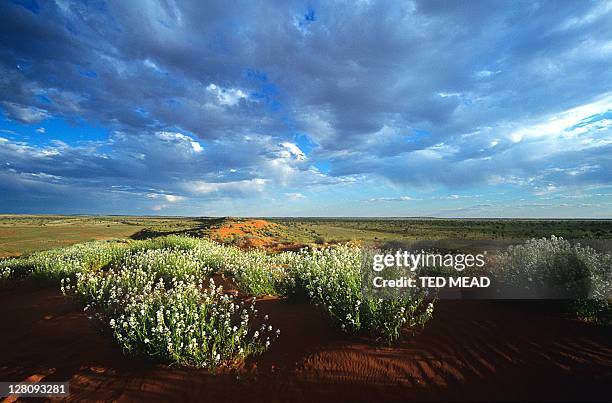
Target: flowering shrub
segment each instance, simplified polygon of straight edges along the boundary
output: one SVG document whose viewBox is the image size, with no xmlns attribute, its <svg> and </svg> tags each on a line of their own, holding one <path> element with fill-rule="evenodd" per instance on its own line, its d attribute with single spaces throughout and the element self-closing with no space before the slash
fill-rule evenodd
<svg viewBox="0 0 612 403">
<path fill-rule="evenodd" d="M 573 244 L 563 238 L 552 236 L 551 238 L 533 239 L 523 244 L 510 247 L 500 257 L 496 274 L 502 281 L 524 291 L 524 295 L 532 298 L 543 297 L 571 298 L 577 300 L 573 305 L 579 317 L 592 322 L 610 322 L 612 307 L 610 302 L 612 298 L 612 254 L 598 252 L 592 248 L 577 243 Z"/>
<path fill-rule="evenodd" d="M 252 330 L 252 318 L 256 312 L 254 305 L 247 307 L 234 301 L 212 282 L 207 289 L 200 284 L 175 280 L 169 290 L 165 289 L 163 280 L 156 284 L 151 291 L 140 294 L 130 300 L 121 315 L 112 317 L 109 322 L 119 343 L 124 350 L 130 353 L 139 353 L 185 365 L 204 367 L 214 367 L 224 364 L 231 364 L 237 360 L 250 354 L 263 352 L 267 349 L 271 341 L 280 331 L 273 333 L 272 328 L 264 323 L 259 330 Z"/>
<path fill-rule="evenodd" d="M 148 255 L 140 258 L 136 258 L 149 265 L 155 265 L 161 268 L 170 267 L 169 277 L 178 277 L 180 273 L 194 274 L 194 265 L 203 268 L 207 268 L 209 273 L 221 271 L 233 277 L 240 289 L 247 294 L 259 296 L 264 295 L 282 294 L 286 276 L 285 271 L 276 262 L 276 257 L 269 255 L 262 251 L 243 251 L 234 246 L 221 245 L 211 241 L 178 236 L 169 236 L 145 241 L 136 244 L 130 249 L 136 255 Z M 177 253 L 182 251 L 181 261 L 173 262 L 162 261 L 156 264 L 155 259 L 148 256 L 150 254 L 156 255 L 152 250 L 171 250 Z M 127 265 L 134 267 L 134 263 L 127 263 Z"/>
<path fill-rule="evenodd" d="M 127 243 L 97 241 L 88 243 L 74 245 L 64 248 L 38 252 L 25 257 L 8 259 L 0 262 L 0 270 L 9 273 L 11 277 L 22 277 L 31 276 L 46 280 L 57 281 L 67 276 L 72 276 L 79 272 L 99 269 L 121 256 L 127 249 Z"/>
<path fill-rule="evenodd" d="M 267 324 L 255 325 L 257 311 L 253 305 L 248 306 L 225 294 L 221 288 L 214 285 L 204 286 L 211 274 L 219 272 L 233 277 L 241 291 L 249 295 L 304 293 L 312 302 L 322 307 L 337 326 L 347 333 L 366 333 L 388 342 L 398 340 L 404 327 L 415 328 L 424 324 L 432 315 L 433 305 L 420 297 L 383 300 L 363 297 L 361 287 L 360 250 L 352 246 L 340 246 L 329 249 L 270 255 L 262 251 L 245 251 L 206 240 L 175 236 L 169 236 L 150 240 L 121 242 L 92 242 L 60 249 L 35 253 L 27 257 L 0 261 L 0 277 L 30 276 L 61 280 L 61 291 L 79 298 L 87 311 L 110 325 L 114 336 L 124 351 L 131 354 L 142 354 L 183 365 L 206 367 L 229 365 L 249 355 L 263 352 L 280 333 Z"/>
<path fill-rule="evenodd" d="M 209 264 L 206 251 L 200 250 L 200 246 L 190 249 L 184 250 L 174 246 L 169 249 L 159 249 L 139 250 L 125 254 L 118 261 L 111 264 L 111 268 L 116 268 L 134 270 L 141 270 L 148 273 L 154 273 L 155 277 L 162 278 L 167 282 L 173 279 L 184 279 L 194 276 L 198 278 L 210 275 L 213 271 Z"/>
<path fill-rule="evenodd" d="M 11 278 L 12 270 L 9 264 L 5 266 L 0 266 L 0 280 L 3 280 Z"/>
<path fill-rule="evenodd" d="M 608 254 L 602 254 L 587 246 L 583 246 L 578 243 L 572 245 L 569 241 L 559 237 L 552 236 L 551 238 L 531 239 L 521 245 L 512 246 L 500 256 L 497 273 L 501 280 L 508 284 L 526 290 L 530 296 L 536 297 L 554 291 L 567 295 L 582 296 L 590 296 L 600 299 L 608 298 L 611 294 L 610 276 L 612 272 L 612 257 Z"/>
<path fill-rule="evenodd" d="M 247 251 L 236 254 L 228 255 L 224 261 L 224 272 L 232 276 L 241 290 L 251 295 L 275 295 L 282 294 L 285 289 L 288 275 L 283 267 L 276 262 L 275 257 L 266 254 L 260 251 Z"/>
<path fill-rule="evenodd" d="M 346 333 L 366 333 L 388 343 L 395 341 L 400 338 L 402 329 L 406 327 L 414 329 L 424 325 L 433 315 L 433 302 L 426 303 L 424 296 L 400 297 L 383 299 L 364 296 L 362 292 L 362 278 L 360 270 L 361 257 L 359 248 L 345 245 L 302 253 L 293 263 L 292 273 L 294 287 L 304 287 L 313 302 L 323 308 L 337 326 Z"/>
<path fill-rule="evenodd" d="M 142 354 L 184 365 L 204 367 L 211 367 L 230 364 L 247 355 L 265 351 L 280 331 L 273 332 L 272 327 L 264 323 L 258 330 L 253 330 L 256 313 L 254 303 L 247 307 L 242 303 L 236 303 L 210 280 L 210 287 L 204 288 L 203 277 L 178 271 L 180 278 L 174 276 L 169 283 L 163 280 L 168 268 L 159 270 L 159 262 L 175 254 L 190 256 L 189 252 L 158 250 L 150 253 L 139 252 L 126 258 L 121 269 L 112 268 L 107 271 L 90 271 L 77 273 L 74 282 L 69 277 L 61 281 L 62 292 L 74 294 L 85 303 L 85 309 L 110 324 L 115 337 L 125 352 L 132 354 Z M 151 257 L 152 265 L 142 264 L 144 257 Z"/>
</svg>

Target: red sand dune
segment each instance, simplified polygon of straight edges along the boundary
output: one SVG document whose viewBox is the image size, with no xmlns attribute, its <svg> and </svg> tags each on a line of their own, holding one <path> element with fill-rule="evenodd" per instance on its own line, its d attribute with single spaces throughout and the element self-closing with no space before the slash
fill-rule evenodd
<svg viewBox="0 0 612 403">
<path fill-rule="evenodd" d="M 269 251 L 297 251 L 306 245 L 283 241 L 276 235 L 265 235 L 258 230 L 266 229 L 271 230 L 273 234 L 275 230 L 279 228 L 278 224 L 259 219 L 248 219 L 236 220 L 230 219 L 225 222 L 220 227 L 212 229 L 210 236 L 211 239 L 222 242 L 239 238 L 237 242 L 234 240 L 236 246 L 242 249 L 265 249 Z"/>
<path fill-rule="evenodd" d="M 316 308 L 304 303 L 295 304 L 278 298 L 259 301 L 260 312 L 269 314 L 272 325 L 282 328 L 281 338 L 262 356 L 248 360 L 242 369 L 214 375 L 202 370 L 171 367 L 123 356 L 111 338 L 96 321 L 88 319 L 71 300 L 63 297 L 56 289 L 25 285 L 18 289 L 0 291 L 0 315 L 5 325 L 0 337 L 0 381 L 20 381 L 25 380 L 70 381 L 70 400 L 101 400 L 142 401 L 159 400 L 250 401 L 378 401 L 437 400 L 608 400 L 612 398 L 612 332 L 554 315 L 545 310 L 527 311 L 524 304 L 478 301 L 440 301 L 433 319 L 423 331 L 392 348 L 375 347 L 368 339 L 348 338 L 335 332 Z"/>
</svg>

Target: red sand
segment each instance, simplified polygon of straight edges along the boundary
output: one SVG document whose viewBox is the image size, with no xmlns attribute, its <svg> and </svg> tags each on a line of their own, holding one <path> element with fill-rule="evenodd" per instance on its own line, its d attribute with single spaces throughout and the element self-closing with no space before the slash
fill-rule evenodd
<svg viewBox="0 0 612 403">
<path fill-rule="evenodd" d="M 259 230 L 266 229 L 270 230 L 274 234 L 274 230 L 279 228 L 278 224 L 273 223 L 265 220 L 258 219 L 240 220 L 238 221 L 229 219 L 222 226 L 212 229 L 210 238 L 220 242 L 225 242 L 229 240 L 233 240 L 234 244 L 242 249 L 265 249 L 269 251 L 297 251 L 306 245 L 290 242 L 286 242 L 280 239 L 275 235 L 263 235 Z"/>
<path fill-rule="evenodd" d="M 348 338 L 335 332 L 316 308 L 306 304 L 295 304 L 274 298 L 258 302 L 261 313 L 269 313 L 272 325 L 282 328 L 281 338 L 264 355 L 247 361 L 241 370 L 215 375 L 202 370 L 176 368 L 123 356 L 112 339 L 95 320 L 90 320 L 69 299 L 65 298 L 54 288 L 42 288 L 27 284 L 17 289 L 0 291 L 0 316 L 4 323 L 4 330 L 0 335 L 0 381 L 70 381 L 70 400 L 104 400 L 141 401 L 160 400 L 249 401 L 378 401 L 435 400 L 612 400 L 612 332 L 561 317 L 544 310 L 533 312 L 524 311 L 526 304 L 478 301 L 440 301 L 433 319 L 423 331 L 392 348 L 379 348 L 366 339 Z"/>
<path fill-rule="evenodd" d="M 222 239 L 227 238 L 231 236 L 242 236 L 250 234 L 254 234 L 258 230 L 267 227 L 275 225 L 265 220 L 245 220 L 243 221 L 228 221 L 222 226 L 213 230 L 212 234 Z"/>
</svg>

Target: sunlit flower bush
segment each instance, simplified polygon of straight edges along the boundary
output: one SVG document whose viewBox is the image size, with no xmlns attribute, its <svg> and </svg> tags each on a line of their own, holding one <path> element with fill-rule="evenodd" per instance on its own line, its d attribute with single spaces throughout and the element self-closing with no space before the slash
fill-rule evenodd
<svg viewBox="0 0 612 403">
<path fill-rule="evenodd" d="M 500 256 L 496 270 L 498 277 L 504 282 L 529 292 L 535 297 L 546 295 L 547 291 L 552 290 L 572 295 L 603 299 L 610 296 L 610 276 L 612 272 L 611 255 L 600 253 L 589 247 L 577 243 L 573 244 L 562 238 L 553 236 L 549 239 L 545 238 L 528 240 L 524 244 L 512 246 Z"/>
<path fill-rule="evenodd" d="M 345 333 L 365 333 L 388 343 L 392 343 L 401 337 L 403 329 L 415 329 L 423 326 L 433 315 L 434 302 L 426 302 L 424 296 L 420 295 L 381 299 L 363 295 L 360 267 L 361 261 L 360 248 L 345 245 L 302 253 L 292 263 L 291 272 L 295 288 L 304 287 L 312 301 L 323 308 L 335 324 Z"/>
<path fill-rule="evenodd" d="M 89 313 L 109 323 L 118 342 L 127 353 L 145 355 L 183 365 L 209 367 L 231 364 L 247 355 L 263 352 L 280 332 L 265 324 L 260 328 L 254 329 L 254 319 L 257 312 L 253 304 L 247 307 L 236 302 L 210 279 L 210 285 L 205 287 L 202 282 L 212 270 L 201 264 L 194 254 L 195 250 L 157 249 L 126 254 L 119 263 L 113 263 L 109 269 L 104 271 L 83 271 L 61 281 L 62 292 L 72 294 L 81 299 Z M 167 279 L 174 272 L 175 276 Z"/>
<path fill-rule="evenodd" d="M 213 271 L 209 264 L 206 253 L 201 251 L 199 245 L 192 249 L 183 250 L 174 246 L 172 248 L 166 249 L 157 249 L 141 250 L 125 254 L 119 261 L 112 264 L 111 267 L 116 268 L 134 270 L 141 270 L 150 273 L 154 273 L 156 277 L 162 278 L 167 282 L 174 278 L 183 279 L 193 276 L 199 278 L 210 275 Z"/>
<path fill-rule="evenodd" d="M 252 328 L 253 318 L 256 314 L 255 305 L 248 306 L 234 302 L 231 297 L 223 293 L 221 287 L 216 287 L 212 281 L 206 289 L 203 284 L 175 280 L 168 291 L 162 280 L 151 289 L 130 299 L 121 315 L 110 317 L 109 322 L 116 338 L 123 349 L 130 353 L 138 353 L 184 365 L 204 367 L 216 367 L 224 364 L 229 365 L 248 355 L 265 351 L 278 333 L 273 331 L 272 327 L 264 323 L 257 329 Z"/>
<path fill-rule="evenodd" d="M 9 279 L 11 277 L 12 271 L 11 267 L 8 263 L 6 266 L 0 266 L 0 281 Z"/>
<path fill-rule="evenodd" d="M 64 248 L 48 250 L 34 253 L 28 256 L 0 261 L 0 268 L 6 271 L 10 269 L 10 277 L 25 277 L 29 276 L 45 280 L 58 281 L 63 278 L 80 272 L 98 270 L 119 257 L 127 250 L 127 244 L 118 242 L 98 241 L 74 245 Z"/>
<path fill-rule="evenodd" d="M 261 251 L 245 251 L 239 253 L 226 256 L 224 260 L 224 272 L 231 276 L 236 282 L 239 288 L 246 293 L 259 296 L 264 295 L 276 295 L 284 293 L 288 279 L 287 273 L 284 267 L 276 262 L 275 257 L 268 255 Z"/>
</svg>

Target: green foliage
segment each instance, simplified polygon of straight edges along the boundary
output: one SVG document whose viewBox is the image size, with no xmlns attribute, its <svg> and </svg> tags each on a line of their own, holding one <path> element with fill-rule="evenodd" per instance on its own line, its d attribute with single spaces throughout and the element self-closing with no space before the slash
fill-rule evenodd
<svg viewBox="0 0 612 403">
<path fill-rule="evenodd" d="M 265 351 L 274 337 L 271 326 L 262 325 L 258 330 L 251 329 L 255 310 L 254 305 L 247 307 L 236 303 L 212 283 L 206 289 L 200 283 L 174 281 L 170 290 L 166 290 L 163 283 L 158 283 L 151 291 L 128 303 L 123 315 L 109 320 L 115 336 L 124 350 L 130 353 L 139 353 L 185 365 L 204 367 L 214 367 L 225 364 L 231 365 L 237 360 L 252 354 Z"/>
<path fill-rule="evenodd" d="M 433 302 L 426 303 L 424 296 L 411 296 L 382 299 L 363 296 L 362 288 L 362 278 L 360 270 L 361 258 L 359 247 L 340 245 L 335 247 L 301 253 L 294 262 L 290 272 L 293 279 L 294 292 L 298 292 L 303 286 L 313 302 L 324 309 L 336 326 L 346 333 L 365 333 L 387 343 L 392 343 L 401 337 L 402 328 L 415 329 L 422 326 L 433 316 Z"/>
<path fill-rule="evenodd" d="M 525 296 L 533 298 L 554 296 L 568 296 L 575 301 L 572 305 L 578 317 L 588 321 L 600 323 L 609 323 L 612 313 L 612 254 L 598 252 L 592 248 L 577 243 L 573 244 L 563 238 L 552 236 L 551 238 L 531 239 L 523 244 L 510 247 L 500 257 L 496 274 L 504 282 L 525 291 Z"/>
<path fill-rule="evenodd" d="M 596 299 L 580 298 L 573 303 L 573 308 L 578 318 L 582 320 L 600 325 L 612 325 L 612 305 L 608 299 Z"/>
<path fill-rule="evenodd" d="M 91 279 L 79 279 L 73 290 L 90 300 L 87 309 L 102 312 L 97 314 L 108 321 L 120 346 L 128 353 L 148 356 L 182 365 L 214 368 L 221 365 L 230 365 L 248 355 L 263 352 L 278 334 L 272 332 L 272 327 L 264 325 L 258 330 L 253 330 L 253 320 L 256 313 L 255 306 L 235 303 L 231 297 L 223 293 L 221 287 L 216 287 L 212 281 L 207 288 L 193 277 L 186 277 L 182 280 L 173 280 L 168 288 L 162 279 L 156 282 L 150 274 L 138 269 L 134 271 L 122 271 L 118 273 L 111 273 L 94 287 Z"/>
<path fill-rule="evenodd" d="M 248 307 L 236 303 L 231 296 L 224 294 L 221 287 L 215 287 L 211 278 L 209 287 L 203 287 L 203 281 L 214 270 L 206 264 L 217 259 L 207 259 L 221 247 L 206 240 L 191 249 L 177 249 L 175 242 L 172 249 L 149 249 L 135 248 L 110 264 L 107 270 L 83 270 L 61 281 L 61 291 L 77 296 L 85 305 L 85 310 L 92 312 L 102 320 L 109 323 L 120 346 L 129 354 L 142 354 L 183 365 L 205 367 L 229 365 L 248 355 L 265 351 L 276 335 L 268 325 L 254 331 L 255 305 Z M 166 242 L 159 246 L 169 246 Z"/>
<path fill-rule="evenodd" d="M 64 277 L 73 276 L 78 272 L 98 270 L 123 255 L 127 250 L 127 244 L 123 243 L 98 241 L 84 244 L 79 244 L 64 248 L 38 252 L 22 258 L 13 258 L 0 261 L 0 271 L 9 272 L 11 277 L 30 277 L 57 282 Z"/>
<path fill-rule="evenodd" d="M 268 325 L 255 329 L 255 306 L 245 306 L 213 285 L 203 286 L 213 273 L 222 273 L 232 277 L 242 292 L 255 296 L 270 294 L 276 295 L 301 293 L 310 295 L 312 302 L 322 307 L 337 326 L 348 333 L 364 333 L 390 343 L 398 339 L 405 327 L 414 328 L 421 326 L 431 317 L 433 305 L 420 298 L 381 300 L 362 297 L 360 268 L 360 250 L 353 246 L 343 246 L 297 253 L 289 252 L 273 255 L 258 250 L 246 251 L 207 240 L 176 236 L 139 241 L 119 242 L 92 242 L 55 250 L 35 253 L 28 257 L 6 260 L 0 265 L 2 277 L 32 276 L 60 280 L 62 292 L 76 296 L 89 312 L 110 325 L 114 336 L 123 350 L 130 354 L 140 354 L 183 365 L 213 368 L 220 365 L 231 365 L 249 355 L 263 352 L 278 334 Z"/>
<path fill-rule="evenodd" d="M 233 253 L 229 253 L 224 260 L 224 272 L 232 276 L 241 290 L 252 295 L 272 295 L 284 293 L 285 285 L 287 281 L 287 274 L 284 268 L 277 264 L 273 256 L 268 255 L 261 251 L 241 251 L 237 249 L 233 249 Z"/>
<path fill-rule="evenodd" d="M 376 240 L 381 242 L 394 240 L 473 239 L 518 239 L 530 237 L 549 237 L 554 234 L 572 239 L 612 239 L 612 226 L 609 220 L 579 220 L 511 219 L 444 219 L 422 218 L 277 218 L 268 220 L 283 226 L 287 233 L 287 237 L 303 243 L 314 243 L 318 236 L 328 240 L 334 239 L 342 241 L 354 240 L 371 241 Z"/>
</svg>

